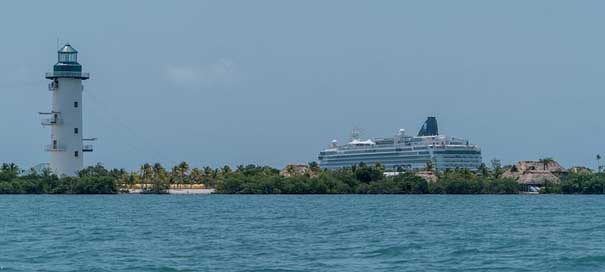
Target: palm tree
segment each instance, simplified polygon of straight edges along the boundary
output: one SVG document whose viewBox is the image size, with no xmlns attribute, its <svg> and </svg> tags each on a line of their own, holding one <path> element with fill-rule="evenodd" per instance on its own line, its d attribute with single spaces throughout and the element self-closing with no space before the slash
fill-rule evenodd
<svg viewBox="0 0 605 272">
<path fill-rule="evenodd" d="M 384 166 L 379 162 L 377 162 L 374 164 L 374 168 L 382 172 L 386 171 L 385 170 Z"/>
<path fill-rule="evenodd" d="M 487 167 L 484 163 L 481 163 L 481 164 L 478 169 L 478 173 L 479 173 L 484 177 L 488 177 L 489 175 L 489 171 Z"/>
<path fill-rule="evenodd" d="M 127 173 L 121 173 L 117 179 L 118 185 L 122 188 L 124 188 L 124 186 L 128 189 L 130 189 L 130 183 L 129 185 L 130 175 Z"/>
<path fill-rule="evenodd" d="M 501 165 L 501 161 L 498 159 L 492 159 L 491 161 L 491 165 L 493 172 L 493 174 L 495 178 L 499 178 L 503 173 L 504 172 Z"/>
<path fill-rule="evenodd" d="M 434 168 L 432 160 L 430 160 L 426 162 L 426 165 L 424 170 L 426 171 L 430 171 L 432 172 Z"/>
<path fill-rule="evenodd" d="M 308 165 L 311 171 L 314 172 L 319 172 L 320 168 L 319 164 L 317 162 L 313 161 L 311 162 L 309 162 Z"/>
<path fill-rule="evenodd" d="M 46 167 L 42 169 L 42 177 L 47 178 L 51 177 L 53 174 L 51 169 L 47 167 Z"/>
<path fill-rule="evenodd" d="M 142 167 L 141 165 L 140 173 L 142 185 L 142 191 L 144 191 L 147 189 L 146 186 L 150 182 L 153 177 L 153 168 L 149 163 L 145 163 Z"/>
<path fill-rule="evenodd" d="M 142 184 L 140 175 L 138 173 L 134 172 L 128 174 L 128 183 L 130 188 L 131 188 L 136 184 Z"/>
<path fill-rule="evenodd" d="M 14 163 L 3 163 L 1 167 L 1 172 L 3 173 L 12 179 L 17 177 L 19 175 L 20 171 L 19 167 Z"/>
<path fill-rule="evenodd" d="M 154 187 L 153 189 L 155 193 L 160 193 L 164 192 L 166 183 L 168 179 L 168 175 L 164 167 L 159 163 L 155 163 L 153 166 L 153 183 Z"/>
<path fill-rule="evenodd" d="M 543 163 L 543 170 L 547 170 L 549 166 L 549 164 L 551 164 L 555 162 L 553 158 L 547 157 L 549 158 L 543 158 L 538 161 L 542 163 Z"/>
<path fill-rule="evenodd" d="M 184 161 L 176 165 L 172 168 L 171 177 L 172 181 L 176 181 L 177 186 L 180 190 L 182 184 L 185 182 L 189 169 L 189 165 L 185 162 Z"/>
<path fill-rule="evenodd" d="M 172 184 L 176 184 L 177 188 L 179 187 L 180 179 L 181 173 L 180 175 L 181 170 L 179 166 L 178 165 L 174 165 L 176 166 L 173 166 L 172 170 L 170 173 L 170 179 Z"/>
<path fill-rule="evenodd" d="M 211 177 L 213 171 L 211 167 L 207 166 L 203 168 L 204 176 L 208 178 Z"/>
<path fill-rule="evenodd" d="M 232 172 L 231 168 L 227 165 L 225 165 L 224 167 L 223 165 L 222 172 L 225 176 L 226 175 L 230 174 Z"/>
<path fill-rule="evenodd" d="M 194 168 L 191 170 L 190 177 L 191 183 L 201 183 L 202 180 L 204 175 L 203 176 L 203 171 L 198 168 Z"/>
<path fill-rule="evenodd" d="M 185 183 L 189 170 L 189 165 L 185 162 L 183 161 L 178 165 L 180 169 L 180 175 L 181 183 Z"/>
<path fill-rule="evenodd" d="M 161 178 L 164 174 L 165 176 L 166 172 L 163 166 L 159 163 L 155 163 L 153 166 L 153 170 L 154 178 Z"/>
</svg>

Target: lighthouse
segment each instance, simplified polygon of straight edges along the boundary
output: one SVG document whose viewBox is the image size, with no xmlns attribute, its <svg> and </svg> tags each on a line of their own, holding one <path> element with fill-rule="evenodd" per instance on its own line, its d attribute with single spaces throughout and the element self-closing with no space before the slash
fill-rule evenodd
<svg viewBox="0 0 605 272">
<path fill-rule="evenodd" d="M 58 61 L 54 66 L 52 72 L 46 73 L 45 78 L 51 80 L 48 86 L 48 90 L 52 92 L 52 107 L 50 112 L 40 112 L 44 117 L 41 125 L 50 127 L 51 133 L 50 142 L 46 145 L 45 150 L 50 153 L 50 170 L 55 174 L 59 176 L 75 176 L 83 167 L 83 153 L 93 151 L 92 145 L 83 143 L 94 140 L 83 138 L 83 124 L 82 111 L 83 107 L 82 98 L 83 88 L 82 81 L 89 79 L 89 73 L 82 73 L 82 67 L 78 62 L 78 52 L 68 43 L 58 50 Z"/>
</svg>

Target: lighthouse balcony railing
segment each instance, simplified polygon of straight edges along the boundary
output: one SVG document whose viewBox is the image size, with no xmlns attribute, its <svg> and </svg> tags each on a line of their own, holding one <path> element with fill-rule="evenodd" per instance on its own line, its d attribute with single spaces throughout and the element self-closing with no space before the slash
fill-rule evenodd
<svg viewBox="0 0 605 272">
<path fill-rule="evenodd" d="M 44 126 L 46 126 L 59 125 L 63 123 L 63 120 L 60 118 L 50 117 L 52 118 L 46 118 L 41 120 L 41 124 Z"/>
<path fill-rule="evenodd" d="M 56 91 L 58 88 L 58 82 L 54 81 L 48 84 L 48 90 L 51 91 Z"/>
<path fill-rule="evenodd" d="M 50 144 L 45 146 L 45 151 L 52 152 L 54 152 L 65 151 L 65 147 L 60 145 L 52 144 Z"/>
<path fill-rule="evenodd" d="M 88 79 L 89 77 L 89 73 L 86 73 L 74 71 L 54 71 L 52 72 L 47 72 L 45 76 L 47 79 L 62 78 L 71 78 Z"/>
<path fill-rule="evenodd" d="M 89 144 L 87 145 L 83 145 L 83 150 L 81 151 L 86 152 L 93 152 L 93 145 Z"/>
</svg>

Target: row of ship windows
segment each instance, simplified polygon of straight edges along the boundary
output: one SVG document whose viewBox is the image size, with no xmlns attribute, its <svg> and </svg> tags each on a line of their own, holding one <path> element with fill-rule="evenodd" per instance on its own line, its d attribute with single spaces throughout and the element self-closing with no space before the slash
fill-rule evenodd
<svg viewBox="0 0 605 272">
<path fill-rule="evenodd" d="M 482 158 L 478 156 L 434 156 L 435 159 L 438 160 L 456 159 L 461 158 L 472 158 L 470 159 L 477 158 Z"/>
<path fill-rule="evenodd" d="M 479 166 L 481 163 L 481 161 L 461 161 L 459 162 L 447 162 L 435 163 L 434 165 L 442 167 L 442 166 L 453 165 L 463 164 L 464 165 L 475 165 Z"/>
<path fill-rule="evenodd" d="M 450 165 L 463 164 L 467 164 L 480 165 L 481 163 L 481 161 L 451 161 L 449 162 L 436 162 L 435 165 Z"/>
<path fill-rule="evenodd" d="M 387 161 L 399 161 L 404 160 L 415 159 L 430 160 L 430 157 L 426 155 L 415 155 L 411 156 L 395 156 L 387 158 L 383 157 L 368 157 L 360 158 L 340 157 L 334 156 L 321 158 L 320 160 L 327 161 Z M 476 161 L 482 161 L 481 157 L 477 156 L 450 156 L 446 157 L 434 157 L 435 162 L 446 161 L 457 161 L 461 160 Z"/>
<path fill-rule="evenodd" d="M 342 154 L 343 153 L 360 153 L 376 151 L 386 151 L 390 150 L 403 151 L 422 150 L 433 149 L 442 149 L 445 147 L 442 145 L 436 145 L 432 146 L 428 145 L 430 146 L 421 146 L 405 148 L 399 147 L 391 147 L 393 146 L 385 147 L 374 147 L 371 149 L 364 148 L 358 149 L 353 148 L 349 149 L 340 150 Z M 461 144 L 460 146 L 450 146 L 452 145 L 447 146 L 447 149 L 468 149 L 473 147 L 464 145 Z M 456 143 L 451 143 L 454 144 Z"/>
<path fill-rule="evenodd" d="M 441 163 L 458 162 L 480 162 L 483 160 L 477 159 L 450 159 L 446 160 L 435 160 L 436 163 Z"/>
<path fill-rule="evenodd" d="M 404 157 L 382 158 L 365 158 L 361 159 L 357 158 L 350 158 L 336 159 L 330 158 L 324 159 L 321 161 L 332 162 L 340 162 L 338 161 L 347 162 L 377 162 L 375 161 L 382 162 L 387 162 L 387 161 L 391 162 L 412 161 L 426 161 L 430 160 L 430 156 L 415 156 L 413 157 Z"/>
<path fill-rule="evenodd" d="M 321 154 L 320 152 L 320 155 L 331 156 L 345 156 L 349 157 L 356 156 L 366 156 L 373 155 L 371 156 L 388 155 L 395 155 L 402 154 L 400 155 L 411 154 L 429 154 L 429 151 L 422 151 L 416 152 L 412 151 L 402 152 L 397 152 L 390 150 L 391 151 L 371 152 L 364 152 L 356 154 L 332 153 L 334 154 Z"/>
<path fill-rule="evenodd" d="M 365 163 L 371 165 L 372 165 L 377 162 L 371 162 L 367 161 L 363 162 L 361 161 L 357 161 L 359 162 L 322 162 L 319 164 L 324 165 L 342 165 L 346 166 L 357 165 L 360 163 Z M 424 160 L 415 160 L 413 161 L 409 161 L 405 162 L 411 164 L 415 163 L 424 165 L 428 161 Z M 384 165 L 391 164 L 401 164 L 401 161 L 393 162 L 386 162 L 382 161 L 384 162 L 379 162 Z"/>
<path fill-rule="evenodd" d="M 434 157 L 435 161 L 447 161 L 463 159 L 474 160 L 481 160 L 481 157 L 467 157 L 460 156 L 456 157 L 449 157 L 445 158 L 441 157 Z"/>
<path fill-rule="evenodd" d="M 435 157 L 435 161 L 446 161 L 450 160 L 465 159 L 477 160 L 481 160 L 481 158 L 479 157 L 470 157 L 456 156 L 458 157 L 453 157 L 441 158 Z"/>
<path fill-rule="evenodd" d="M 393 159 L 371 160 L 358 160 L 351 159 L 347 160 L 325 160 L 321 161 L 321 164 L 328 165 L 335 165 L 339 164 L 346 165 L 358 164 L 363 162 L 367 164 L 372 164 L 378 162 L 385 164 L 400 163 L 403 161 L 400 159 Z M 454 160 L 456 159 L 446 160 L 436 160 L 434 164 L 454 164 L 458 163 L 471 164 L 479 164 L 483 161 L 479 158 L 477 159 L 462 159 Z M 424 159 L 418 159 L 404 160 L 408 163 L 425 163 L 431 159 L 426 158 Z"/>
<path fill-rule="evenodd" d="M 366 155 L 368 154 L 362 156 L 358 155 L 350 155 L 328 156 L 320 156 L 320 159 L 330 159 L 334 160 L 339 159 L 375 159 L 377 160 L 398 158 L 403 159 L 407 158 L 428 157 L 432 157 L 427 153 L 419 153 L 417 154 L 398 154 L 384 155 L 378 154 Z M 437 160 L 441 159 L 460 158 L 472 158 L 481 159 L 481 155 L 474 155 L 468 154 L 470 155 L 437 155 L 431 156 Z"/>
<path fill-rule="evenodd" d="M 472 160 L 458 159 L 456 160 L 447 160 L 435 161 L 435 163 L 440 164 L 450 163 L 459 162 L 465 162 L 480 163 L 483 161 L 478 159 L 476 160 Z"/>
<path fill-rule="evenodd" d="M 410 149 L 404 149 L 396 148 L 398 149 L 391 148 L 387 148 L 389 149 L 384 149 L 380 150 L 376 149 L 371 150 L 353 151 L 343 151 L 339 152 L 335 151 L 327 152 L 320 152 L 320 155 L 328 155 L 351 154 L 358 154 L 365 155 L 369 153 L 390 154 L 396 154 L 404 151 L 409 152 L 416 150 L 423 150 L 427 148 L 415 148 L 414 150 Z M 482 153 L 477 150 L 447 150 L 441 151 L 437 150 L 432 152 L 435 154 L 470 154 L 479 155 Z M 419 153 L 424 153 L 428 154 L 428 151 L 418 152 Z"/>
<path fill-rule="evenodd" d="M 456 162 L 440 163 L 436 163 L 435 166 L 439 168 L 449 168 L 462 165 L 469 166 L 469 165 L 473 166 L 477 166 L 482 163 L 479 161 L 468 161 L 464 162 Z M 357 165 L 362 162 L 324 162 L 319 164 L 323 166 L 348 166 Z M 408 164 L 416 164 L 420 165 L 424 167 L 427 161 L 423 160 L 419 161 L 411 161 L 405 162 Z M 401 162 L 382 162 L 380 163 L 386 166 L 389 165 L 401 165 Z M 367 164 L 374 164 L 372 163 L 364 162 Z"/>
<path fill-rule="evenodd" d="M 480 153 L 479 151 L 473 150 L 449 150 L 445 151 L 433 151 L 433 154 L 468 154 L 479 155 Z"/>
<path fill-rule="evenodd" d="M 323 162 L 325 163 L 320 163 L 321 166 L 338 167 L 349 167 L 355 165 L 357 165 L 362 162 L 331 162 L 333 163 L 327 162 Z M 417 164 L 423 167 L 426 165 L 426 161 L 409 161 L 406 163 L 411 164 Z M 382 162 L 380 163 L 384 166 L 393 165 L 401 165 L 401 162 Z M 373 165 L 374 163 L 365 162 L 366 164 Z"/>
<path fill-rule="evenodd" d="M 359 153 L 377 152 L 384 151 L 407 151 L 420 150 L 424 150 L 428 149 L 427 147 L 423 147 L 405 148 L 400 148 L 386 147 L 384 148 L 374 148 L 369 150 L 364 148 L 365 149 L 359 150 L 346 150 L 339 152 L 342 153 L 350 154 Z"/>
<path fill-rule="evenodd" d="M 410 159 L 422 159 L 429 160 L 432 158 L 427 155 L 412 155 L 410 156 L 393 156 L 389 157 L 377 156 L 369 156 L 361 158 L 341 157 L 326 157 L 320 158 L 320 160 L 329 161 L 389 161 L 396 160 L 398 161 Z M 463 159 L 476 161 L 480 161 L 483 159 L 479 156 L 451 156 L 449 157 L 432 157 L 436 161 L 446 161 Z"/>
<path fill-rule="evenodd" d="M 435 165 L 434 167 L 438 169 L 451 169 L 460 168 L 477 169 L 480 164 L 474 163 L 459 163 L 455 164 L 451 164 Z M 422 163 L 415 163 L 414 165 L 410 164 L 406 164 L 404 165 L 396 163 L 387 163 L 382 165 L 387 169 L 396 169 L 400 167 L 407 169 L 423 169 L 426 165 Z M 320 164 L 322 168 L 335 169 L 354 166 L 356 164 Z"/>
</svg>

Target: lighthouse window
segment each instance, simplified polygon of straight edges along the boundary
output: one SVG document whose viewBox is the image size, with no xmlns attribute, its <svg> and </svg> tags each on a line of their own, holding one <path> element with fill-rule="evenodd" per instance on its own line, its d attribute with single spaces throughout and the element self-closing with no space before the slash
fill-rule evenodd
<svg viewBox="0 0 605 272">
<path fill-rule="evenodd" d="M 74 128 L 74 134 L 78 134 L 78 128 Z"/>
<path fill-rule="evenodd" d="M 74 108 L 78 108 L 78 103 L 76 100 L 74 103 Z"/>
<path fill-rule="evenodd" d="M 75 157 L 78 157 L 79 156 L 79 152 L 77 151 L 75 151 L 74 154 Z"/>
</svg>

